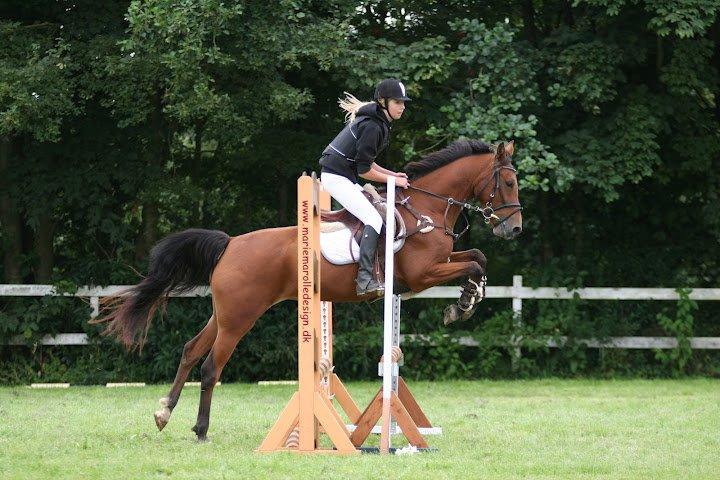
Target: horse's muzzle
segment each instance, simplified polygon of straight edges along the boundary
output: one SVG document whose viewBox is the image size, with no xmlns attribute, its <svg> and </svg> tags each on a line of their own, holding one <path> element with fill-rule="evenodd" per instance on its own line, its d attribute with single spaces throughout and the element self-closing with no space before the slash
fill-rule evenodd
<svg viewBox="0 0 720 480">
<path fill-rule="evenodd" d="M 517 237 L 522 231 L 522 225 L 516 225 L 512 226 L 507 223 L 504 223 L 493 228 L 493 233 L 497 236 L 507 240 L 511 240 Z"/>
</svg>

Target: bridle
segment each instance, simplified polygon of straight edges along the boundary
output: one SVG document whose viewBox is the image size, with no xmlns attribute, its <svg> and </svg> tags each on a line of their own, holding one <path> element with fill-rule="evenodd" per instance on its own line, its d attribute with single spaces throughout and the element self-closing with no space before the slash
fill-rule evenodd
<svg viewBox="0 0 720 480">
<path fill-rule="evenodd" d="M 492 219 L 498 222 L 491 226 L 495 228 L 503 224 L 514 215 L 522 211 L 522 206 L 518 203 L 506 203 L 493 208 L 492 202 L 500 187 L 500 170 L 505 169 L 516 172 L 515 168 L 508 165 L 495 167 L 493 175 L 486 180 L 479 192 L 483 192 L 490 182 L 494 179 L 495 185 L 484 207 L 478 206 L 465 201 L 460 201 L 456 200 L 451 197 L 446 197 L 408 184 L 408 188 L 445 201 L 447 204 L 443 218 L 445 234 L 452 236 L 455 242 L 464 234 L 469 230 L 470 226 L 469 220 L 463 211 L 466 209 L 471 212 L 478 212 L 482 214 L 486 224 L 490 224 Z M 454 233 L 452 229 L 447 227 L 447 217 L 451 206 L 458 205 L 466 222 L 465 228 L 458 234 Z M 515 210 L 508 215 L 502 218 L 498 217 L 495 212 L 509 208 L 515 208 Z M 408 204 L 409 196 L 397 203 L 399 203 L 407 208 L 413 213 Z M 424 219 L 418 218 L 424 223 Z"/>
</svg>

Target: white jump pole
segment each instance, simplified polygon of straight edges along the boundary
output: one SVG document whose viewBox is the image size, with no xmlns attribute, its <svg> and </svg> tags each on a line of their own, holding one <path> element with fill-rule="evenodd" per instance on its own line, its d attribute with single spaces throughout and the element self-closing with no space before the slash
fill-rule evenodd
<svg viewBox="0 0 720 480">
<path fill-rule="evenodd" d="M 391 408 L 392 376 L 392 362 L 393 310 L 394 248 L 395 222 L 394 214 L 395 194 L 395 176 L 387 176 L 387 187 L 385 233 L 385 271 L 384 286 L 385 290 L 384 297 L 384 332 L 383 355 L 383 389 L 382 422 L 380 445 L 380 453 L 389 453 L 390 443 Z"/>
</svg>

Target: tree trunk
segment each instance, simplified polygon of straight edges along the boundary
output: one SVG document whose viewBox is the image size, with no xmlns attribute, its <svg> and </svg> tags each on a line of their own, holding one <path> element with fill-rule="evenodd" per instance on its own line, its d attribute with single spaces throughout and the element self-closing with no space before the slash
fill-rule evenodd
<svg viewBox="0 0 720 480">
<path fill-rule="evenodd" d="M 662 68 L 664 64 L 664 55 L 663 40 L 661 36 L 657 36 L 656 41 L 656 70 L 658 77 L 661 73 Z"/>
<path fill-rule="evenodd" d="M 563 4 L 563 19 L 566 25 L 572 27 L 575 25 L 575 21 L 572 6 L 572 1 L 566 0 Z"/>
<path fill-rule="evenodd" d="M 535 10 L 533 0 L 526 0 L 523 2 L 522 9 L 523 22 L 524 26 L 526 35 L 528 40 L 533 46 L 537 46 L 537 30 L 535 22 Z"/>
<path fill-rule="evenodd" d="M 583 256 L 583 252 L 585 240 L 586 221 L 584 213 L 583 204 L 584 204 L 582 191 L 578 190 L 574 195 L 575 199 L 573 207 L 575 219 L 574 218 L 575 242 L 575 259 L 576 267 L 579 267 L 578 263 Z"/>
<path fill-rule="evenodd" d="M 145 186 L 145 195 L 147 199 L 143 204 L 142 215 L 141 238 L 136 247 L 135 254 L 136 261 L 140 261 L 146 258 L 151 248 L 158 240 L 159 207 L 155 190 L 159 187 L 157 183 L 162 173 L 163 162 L 167 152 L 167 143 L 166 126 L 163 118 L 162 105 L 162 91 L 158 89 L 155 96 L 155 107 L 152 113 L 150 124 L 150 142 L 146 152 L 147 166 L 147 182 Z"/>
<path fill-rule="evenodd" d="M 201 163 L 203 135 L 204 129 L 204 122 L 197 121 L 195 127 L 195 142 L 194 146 L 193 167 L 193 175 L 199 175 L 202 167 Z"/>
<path fill-rule="evenodd" d="M 204 121 L 197 121 L 195 125 L 195 139 L 194 150 L 191 173 L 193 182 L 200 187 L 202 184 L 202 151 L 204 127 Z M 205 188 L 199 188 L 198 190 L 200 198 L 192 210 L 192 224 L 198 226 L 202 226 L 203 218 L 204 217 L 203 210 L 206 196 L 205 195 Z"/>
<path fill-rule="evenodd" d="M 712 62 L 716 70 L 720 72 L 720 16 L 716 16 L 715 23 L 711 27 L 709 31 L 710 32 L 710 36 L 715 44 L 714 51 L 712 58 Z M 716 98 L 714 112 L 717 120 L 720 121 L 720 102 Z"/>
<path fill-rule="evenodd" d="M 157 242 L 158 237 L 157 230 L 157 225 L 159 217 L 159 210 L 157 202 L 151 201 L 144 204 L 143 206 L 141 239 L 142 250 L 136 252 L 136 260 L 143 260 L 148 254 L 153 245 Z"/>
<path fill-rule="evenodd" d="M 38 227 L 35 233 L 35 246 L 38 257 L 38 263 L 35 275 L 35 279 L 36 283 L 50 283 L 54 262 L 54 234 L 56 225 L 51 212 L 44 212 L 38 219 Z"/>
<path fill-rule="evenodd" d="M 9 139 L 3 137 L 0 141 L 0 226 L 2 227 L 4 276 L 5 283 L 22 283 L 21 272 L 22 238 L 22 230 L 21 217 L 16 203 L 11 196 L 8 179 L 10 167 L 10 151 L 11 143 Z"/>
<path fill-rule="evenodd" d="M 288 179 L 283 177 L 279 183 L 278 202 L 278 215 L 279 225 L 284 226 L 288 224 L 288 208 L 289 192 Z"/>
<path fill-rule="evenodd" d="M 554 253 L 551 240 L 552 234 L 550 227 L 550 220 L 548 200 L 548 194 L 539 191 L 539 203 L 540 209 L 539 209 L 542 233 L 542 257 L 543 263 L 548 262 L 554 257 Z"/>
</svg>

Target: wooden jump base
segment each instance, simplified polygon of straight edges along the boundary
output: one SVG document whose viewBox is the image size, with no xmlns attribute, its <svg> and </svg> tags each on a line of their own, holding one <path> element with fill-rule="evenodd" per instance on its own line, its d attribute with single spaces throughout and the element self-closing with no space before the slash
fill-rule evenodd
<svg viewBox="0 0 720 480">
<path fill-rule="evenodd" d="M 387 184 L 387 204 L 385 232 L 385 286 L 384 309 L 384 334 L 383 355 L 379 367 L 383 380 L 383 386 L 362 414 L 360 418 L 355 424 L 355 428 L 351 435 L 351 441 L 355 446 L 360 447 L 374 428 L 378 420 L 382 418 L 380 445 L 379 452 L 385 454 L 391 452 L 391 433 L 397 433 L 393 424 L 395 420 L 409 444 L 420 449 L 428 449 L 428 445 L 418 427 L 430 429 L 432 426 L 399 373 L 399 365 L 402 359 L 402 352 L 399 346 L 399 328 L 401 299 L 399 295 L 394 295 L 394 252 L 395 222 L 393 208 L 395 201 L 395 177 L 389 177 Z"/>
<path fill-rule="evenodd" d="M 326 306 L 327 314 L 323 325 L 321 313 L 321 271 L 320 228 L 321 188 L 315 173 L 311 176 L 303 175 L 298 180 L 298 387 L 298 391 L 294 394 L 259 448 L 259 452 L 285 451 L 354 454 L 359 453 L 349 438 L 350 434 L 330 399 L 330 385 L 337 389 L 342 385 L 339 379 L 332 371 L 332 343 L 331 306 Z M 335 450 L 323 449 L 319 444 L 321 429 L 332 440 Z M 321 339 L 323 334 L 329 339 L 325 343 Z M 325 200 L 329 206 L 329 196 L 325 193 Z"/>
<path fill-rule="evenodd" d="M 393 296 L 393 262 L 394 216 L 393 209 L 395 193 L 394 177 L 389 178 L 386 234 L 384 328 L 383 387 L 362 414 L 335 371 L 332 360 L 332 303 L 321 301 L 320 209 L 330 209 L 330 196 L 322 190 L 314 172 L 311 176 L 304 175 L 298 179 L 298 391 L 294 394 L 258 449 L 259 452 L 286 451 L 308 453 L 356 454 L 367 449 L 361 447 L 379 419 L 383 417 L 380 453 L 390 453 L 390 435 L 398 429 L 391 425 L 393 416 L 411 445 L 426 450 L 428 445 L 417 427 L 428 428 L 432 427 L 397 371 L 403 355 L 399 348 L 399 322 L 400 296 Z M 333 398 L 337 401 L 353 424 L 351 433 L 332 403 Z M 320 448 L 320 433 L 326 433 L 335 449 Z"/>
<path fill-rule="evenodd" d="M 357 421 L 348 429 L 352 430 L 351 440 L 355 446 L 360 447 L 371 433 L 381 433 L 381 442 L 380 453 L 386 453 L 390 451 L 390 435 L 400 433 L 405 436 L 409 444 L 420 449 L 429 449 L 424 435 L 434 435 L 442 433 L 442 429 L 432 425 L 414 397 L 403 378 L 399 374 L 399 367 L 403 362 L 402 352 L 399 347 L 400 333 L 400 315 L 401 299 L 400 295 L 392 295 L 392 312 L 391 335 L 384 337 L 390 340 L 390 373 L 387 377 L 383 355 L 378 366 L 379 375 L 383 377 L 383 387 L 381 388 Z M 378 429 L 376 425 L 382 414 L 385 384 L 388 377 L 390 386 L 389 404 L 391 413 L 388 432 L 383 432 L 383 428 Z M 388 435 L 387 445 L 383 443 L 382 435 Z"/>
</svg>

